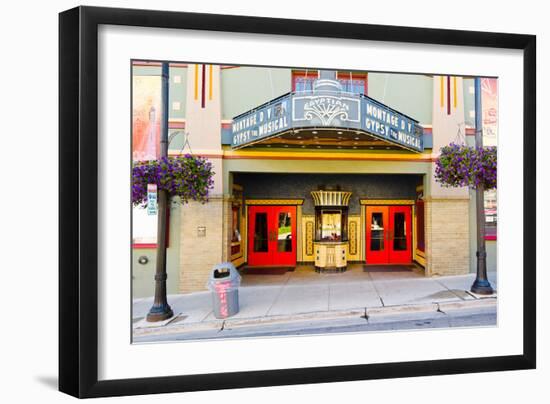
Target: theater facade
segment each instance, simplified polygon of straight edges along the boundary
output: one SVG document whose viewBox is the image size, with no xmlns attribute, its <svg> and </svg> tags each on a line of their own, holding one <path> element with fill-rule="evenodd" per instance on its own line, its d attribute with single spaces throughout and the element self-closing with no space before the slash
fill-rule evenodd
<svg viewBox="0 0 550 404">
<path fill-rule="evenodd" d="M 207 204 L 195 203 L 170 208 L 168 236 L 168 293 L 183 293 L 205 290 L 211 267 L 227 260 L 242 268 L 264 269 L 309 266 L 313 273 L 344 272 L 353 264 L 385 266 L 414 265 L 427 276 L 458 275 L 475 271 L 475 197 L 470 190 L 441 187 L 434 179 L 435 161 L 439 148 L 454 141 L 473 143 L 473 79 L 453 76 L 416 75 L 332 70 L 291 69 L 171 63 L 169 100 L 170 155 L 190 153 L 208 158 L 214 165 L 214 188 Z M 147 157 L 147 140 L 156 138 L 160 75 L 160 63 L 133 61 L 134 160 Z M 133 297 L 151 296 L 153 292 L 156 219 L 134 207 L 133 222 Z M 488 270 L 496 270 L 496 231 L 488 239 Z M 496 211 L 496 202 L 491 195 L 488 209 Z M 136 135 L 140 130 L 144 135 L 139 140 Z M 496 226 L 496 219 L 487 225 Z"/>
</svg>

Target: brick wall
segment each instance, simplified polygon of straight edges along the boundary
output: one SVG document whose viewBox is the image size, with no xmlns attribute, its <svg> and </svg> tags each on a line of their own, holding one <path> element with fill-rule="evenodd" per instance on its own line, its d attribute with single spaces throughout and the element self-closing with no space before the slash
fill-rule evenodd
<svg viewBox="0 0 550 404">
<path fill-rule="evenodd" d="M 223 211 L 227 204 L 222 196 L 210 198 L 208 203 L 203 204 L 196 202 L 191 202 L 181 208 L 180 269 L 179 291 L 184 293 L 207 290 L 206 285 L 210 272 L 213 266 L 222 262 L 225 255 L 223 247 L 227 244 L 227 238 L 224 234 Z M 198 236 L 198 227 L 206 227 L 206 233 L 204 237 Z"/>
<path fill-rule="evenodd" d="M 468 199 L 443 199 L 427 198 L 425 202 L 425 230 L 426 252 L 426 266 L 425 270 L 427 276 L 444 275 L 456 275 L 469 273 L 469 256 L 470 252 L 469 243 L 469 204 Z"/>
</svg>

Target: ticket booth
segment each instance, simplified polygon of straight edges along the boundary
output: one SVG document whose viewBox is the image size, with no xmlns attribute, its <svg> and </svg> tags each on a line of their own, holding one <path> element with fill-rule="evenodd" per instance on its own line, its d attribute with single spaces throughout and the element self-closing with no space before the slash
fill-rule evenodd
<svg viewBox="0 0 550 404">
<path fill-rule="evenodd" d="M 336 191 L 328 191 L 320 190 L 311 193 L 315 204 L 315 237 L 314 242 L 315 264 L 315 270 L 318 272 L 344 272 L 347 268 L 347 258 L 349 245 L 348 238 L 348 204 L 351 196 L 351 192 Z"/>
</svg>

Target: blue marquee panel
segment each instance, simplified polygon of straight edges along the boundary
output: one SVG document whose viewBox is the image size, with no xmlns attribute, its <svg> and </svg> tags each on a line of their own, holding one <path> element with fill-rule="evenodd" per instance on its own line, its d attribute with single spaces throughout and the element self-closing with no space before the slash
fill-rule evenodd
<svg viewBox="0 0 550 404">
<path fill-rule="evenodd" d="M 417 121 L 388 107 L 372 98 L 359 94 L 329 91 L 307 91 L 287 94 L 234 118 L 231 131 L 231 144 L 233 148 L 240 148 L 297 128 L 325 128 L 361 130 L 379 139 L 419 152 L 423 152 L 422 128 Z"/>
</svg>

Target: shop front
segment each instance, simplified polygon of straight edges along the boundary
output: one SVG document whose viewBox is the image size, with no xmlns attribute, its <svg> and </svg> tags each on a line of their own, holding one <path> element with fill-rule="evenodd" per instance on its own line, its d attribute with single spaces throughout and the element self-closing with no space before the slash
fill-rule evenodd
<svg viewBox="0 0 550 404">
<path fill-rule="evenodd" d="M 424 182 L 425 174 L 296 173 L 248 172 L 235 172 L 231 174 L 235 187 L 240 190 L 239 196 L 231 201 L 232 207 L 240 212 L 233 217 L 243 219 L 232 222 L 232 234 L 239 234 L 241 242 L 231 242 L 234 252 L 236 243 L 243 255 L 235 255 L 233 261 L 236 265 L 248 268 L 260 268 L 287 267 L 290 271 L 298 265 L 309 265 L 318 272 L 344 272 L 350 264 L 373 265 L 396 265 L 417 263 L 422 264 L 420 255 L 423 241 L 423 231 L 418 232 L 416 224 L 419 213 L 416 206 L 417 190 Z M 238 160 L 232 164 L 244 169 L 248 164 Z M 253 166 L 258 171 L 266 162 L 257 161 Z M 296 170 L 308 162 L 294 162 Z M 344 164 L 342 168 L 352 169 L 354 165 Z"/>
</svg>

